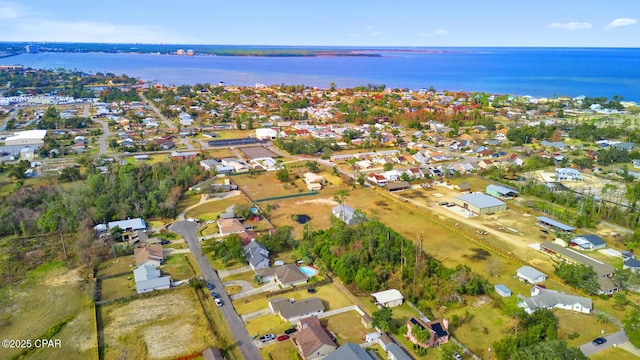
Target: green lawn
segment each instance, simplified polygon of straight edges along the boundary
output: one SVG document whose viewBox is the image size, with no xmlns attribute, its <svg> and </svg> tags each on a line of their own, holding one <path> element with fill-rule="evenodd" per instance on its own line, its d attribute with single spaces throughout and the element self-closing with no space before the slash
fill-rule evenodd
<svg viewBox="0 0 640 360">
<path fill-rule="evenodd" d="M 186 256 L 188 254 L 176 254 L 167 256 L 165 263 L 161 266 L 162 270 L 170 275 L 173 280 L 184 280 L 189 279 L 194 277 L 194 274 L 190 265 L 188 264 Z"/>
<path fill-rule="evenodd" d="M 260 335 L 269 333 L 280 334 L 285 330 L 291 327 L 291 322 L 285 321 L 277 315 L 266 315 L 245 322 L 246 327 L 249 335 L 260 334 Z"/>
<path fill-rule="evenodd" d="M 226 282 L 236 280 L 242 280 L 250 282 L 253 286 L 254 288 L 258 286 L 253 282 L 253 278 L 255 274 L 252 270 L 244 272 L 231 275 L 230 275 L 222 279 L 221 279 L 223 283 Z"/>
<path fill-rule="evenodd" d="M 136 287 L 135 282 L 133 278 L 133 271 L 128 274 L 117 277 L 105 279 L 101 280 L 100 300 L 110 300 L 128 296 L 136 294 Z"/>
<path fill-rule="evenodd" d="M 128 256 L 123 256 L 113 259 L 108 259 L 100 263 L 96 276 L 99 277 L 117 274 L 131 271 L 134 269 L 129 265 L 133 264 L 135 267 L 135 261 L 133 255 L 126 255 Z"/>
<path fill-rule="evenodd" d="M 325 324 L 327 329 L 335 334 L 338 345 L 342 345 L 349 342 L 358 344 L 364 342 L 365 335 L 370 332 L 376 331 L 373 329 L 366 329 L 361 323 L 361 315 L 355 311 L 350 311 L 344 313 L 331 316 L 321 320 L 323 324 Z"/>
<path fill-rule="evenodd" d="M 207 202 L 196 207 L 192 209 L 186 213 L 186 217 L 197 218 L 201 220 L 215 220 L 221 212 L 224 212 L 228 207 L 232 205 L 249 204 L 249 201 L 245 197 L 241 196 L 237 196 L 229 198 Z"/>
<path fill-rule="evenodd" d="M 298 350 L 292 340 L 285 340 L 287 341 L 273 343 L 263 347 L 262 350 L 261 355 L 263 359 L 274 360 L 298 360 Z"/>
<path fill-rule="evenodd" d="M 589 356 L 589 359 L 594 360 L 609 360 L 613 359 L 618 360 L 637 360 L 638 358 L 637 356 L 624 350 L 620 348 L 614 348 L 612 347 L 607 349 L 599 351 L 593 355 Z"/>
</svg>

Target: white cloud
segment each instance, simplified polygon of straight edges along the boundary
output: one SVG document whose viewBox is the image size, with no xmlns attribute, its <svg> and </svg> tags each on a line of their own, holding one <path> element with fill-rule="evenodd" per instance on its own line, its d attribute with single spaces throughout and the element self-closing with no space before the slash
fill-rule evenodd
<svg viewBox="0 0 640 360">
<path fill-rule="evenodd" d="M 447 35 L 449 32 L 447 30 L 443 29 L 439 29 L 433 32 L 423 33 L 420 34 L 421 37 L 431 38 L 433 37 Z"/>
<path fill-rule="evenodd" d="M 591 24 L 587 22 L 569 22 L 567 23 L 553 23 L 548 26 L 549 28 L 553 28 L 567 30 L 571 31 L 583 29 L 587 29 L 592 28 L 592 24 Z"/>
<path fill-rule="evenodd" d="M 370 34 L 374 36 L 382 35 L 384 33 L 380 31 L 376 31 Z"/>
<path fill-rule="evenodd" d="M 603 28 L 607 29 L 611 29 L 619 27 L 623 27 L 635 25 L 637 23 L 637 19 L 631 18 L 617 18 Z"/>
<path fill-rule="evenodd" d="M 14 40 L 33 41 L 83 42 L 143 43 L 198 43 L 197 39 L 178 36 L 170 34 L 159 28 L 151 26 L 134 25 L 84 21 L 65 21 L 34 19 L 18 21 L 14 24 L 12 33 L 0 35 L 0 40 L 10 41 Z"/>
</svg>

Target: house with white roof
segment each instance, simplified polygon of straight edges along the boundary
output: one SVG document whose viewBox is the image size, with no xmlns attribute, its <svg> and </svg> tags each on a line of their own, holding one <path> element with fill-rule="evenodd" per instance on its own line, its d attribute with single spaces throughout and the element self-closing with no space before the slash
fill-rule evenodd
<svg viewBox="0 0 640 360">
<path fill-rule="evenodd" d="M 107 226 L 110 231 L 115 228 L 119 228 L 125 231 L 134 231 L 138 230 L 145 231 L 146 229 L 146 224 L 143 219 L 139 218 L 132 219 L 122 220 L 108 222 Z"/>
<path fill-rule="evenodd" d="M 375 304 L 387 307 L 393 307 L 402 305 L 404 298 L 400 291 L 395 289 L 391 289 L 383 291 L 370 294 L 375 300 Z"/>
<path fill-rule="evenodd" d="M 518 269 L 515 276 L 521 280 L 531 284 L 536 284 L 544 281 L 548 278 L 545 274 L 529 266 L 523 266 Z"/>
<path fill-rule="evenodd" d="M 555 171 L 556 180 L 561 181 L 580 181 L 584 180 L 582 175 L 578 170 L 570 168 L 556 168 Z"/>
</svg>

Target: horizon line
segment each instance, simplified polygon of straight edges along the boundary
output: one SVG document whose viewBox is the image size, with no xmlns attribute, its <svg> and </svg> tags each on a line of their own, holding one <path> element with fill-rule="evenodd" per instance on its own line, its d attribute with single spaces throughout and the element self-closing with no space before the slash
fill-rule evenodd
<svg viewBox="0 0 640 360">
<path fill-rule="evenodd" d="M 247 47 L 292 47 L 311 48 L 322 47 L 345 48 L 378 49 L 382 48 L 389 49 L 405 49 L 410 48 L 414 49 L 433 48 L 525 48 L 545 48 L 568 49 L 640 49 L 638 46 L 568 46 L 542 45 L 520 45 L 516 46 L 512 45 L 440 45 L 436 46 L 422 45 L 405 45 L 401 46 L 393 45 L 314 45 L 258 44 L 222 44 L 194 43 L 173 43 L 151 42 L 94 42 L 72 41 L 41 41 L 19 40 L 0 40 L 0 43 L 19 43 L 42 44 L 90 44 L 113 45 L 143 45 L 166 46 L 224 46 Z"/>
</svg>

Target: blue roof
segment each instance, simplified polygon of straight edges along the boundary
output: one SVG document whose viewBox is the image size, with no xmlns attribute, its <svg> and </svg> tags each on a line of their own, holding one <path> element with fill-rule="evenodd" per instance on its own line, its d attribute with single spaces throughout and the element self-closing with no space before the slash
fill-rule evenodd
<svg viewBox="0 0 640 360">
<path fill-rule="evenodd" d="M 503 293 L 511 293 L 511 290 L 504 285 L 502 284 L 498 284 L 493 288 L 496 290 L 498 290 Z"/>
<path fill-rule="evenodd" d="M 589 242 L 590 243 L 595 246 L 604 245 L 606 245 L 606 242 L 598 236 L 590 234 L 585 234 L 577 236 L 574 238 L 582 238 Z"/>
<path fill-rule="evenodd" d="M 487 191 L 491 189 L 492 190 L 502 195 L 507 195 L 513 193 L 518 194 L 518 192 L 512 189 L 499 185 L 488 185 L 486 188 Z"/>
<path fill-rule="evenodd" d="M 576 229 L 572 227 L 544 216 L 538 216 L 540 217 L 536 217 L 536 219 L 545 224 L 547 224 L 558 228 L 565 231 L 572 231 Z"/>
<path fill-rule="evenodd" d="M 479 208 L 485 208 L 506 205 L 504 202 L 491 196 L 485 194 L 479 193 L 472 193 L 474 194 L 465 195 L 455 198 L 464 201 L 470 204 Z"/>
</svg>

